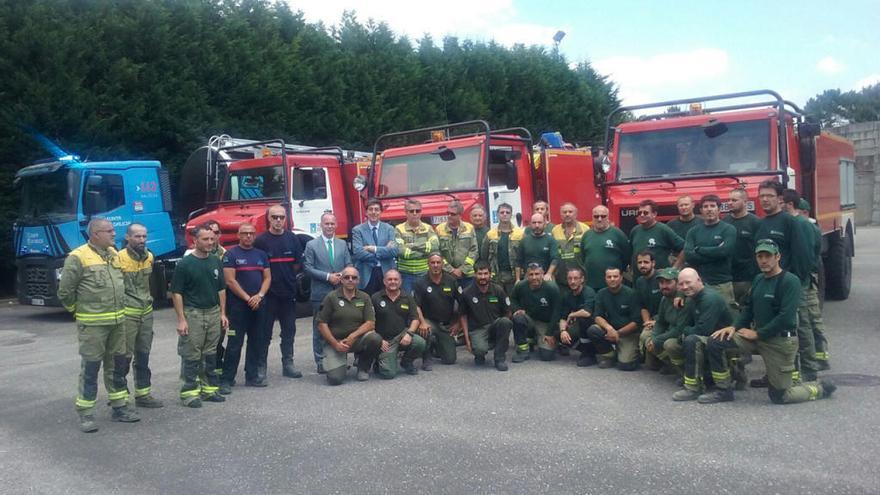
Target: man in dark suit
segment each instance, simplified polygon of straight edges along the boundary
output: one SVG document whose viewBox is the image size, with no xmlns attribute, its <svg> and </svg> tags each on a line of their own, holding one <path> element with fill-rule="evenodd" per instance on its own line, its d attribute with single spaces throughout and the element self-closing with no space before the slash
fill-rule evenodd
<svg viewBox="0 0 880 495">
<path fill-rule="evenodd" d="M 398 253 L 398 249 L 395 239 L 395 230 L 390 224 L 380 221 L 382 206 L 378 199 L 372 199 L 367 202 L 366 211 L 367 221 L 353 228 L 352 233 L 352 256 L 361 278 L 358 288 L 371 295 L 376 292 L 383 289 L 384 273 L 392 268 L 396 268 L 396 260 Z"/>
<path fill-rule="evenodd" d="M 331 213 L 324 213 L 321 218 L 321 224 L 322 234 L 306 244 L 304 256 L 304 266 L 311 279 L 311 289 L 310 300 L 313 312 L 313 351 L 318 374 L 325 373 L 323 362 L 323 340 L 318 330 L 316 318 L 319 312 L 321 303 L 327 294 L 339 286 L 342 280 L 341 271 L 348 266 L 352 266 L 352 260 L 345 242 L 335 237 L 337 224 L 336 217 Z"/>
</svg>

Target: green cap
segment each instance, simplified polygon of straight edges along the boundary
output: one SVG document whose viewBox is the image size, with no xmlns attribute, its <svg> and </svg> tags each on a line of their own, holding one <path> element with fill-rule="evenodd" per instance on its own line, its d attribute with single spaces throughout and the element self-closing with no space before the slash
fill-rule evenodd
<svg viewBox="0 0 880 495">
<path fill-rule="evenodd" d="M 755 249 L 755 253 L 763 252 L 767 252 L 773 254 L 779 254 L 779 249 L 775 242 L 769 239 L 763 239 L 759 240 Z"/>
<path fill-rule="evenodd" d="M 678 269 L 671 267 L 670 267 L 659 270 L 656 276 L 659 278 L 670 280 L 677 280 L 679 273 Z"/>
<path fill-rule="evenodd" d="M 810 211 L 811 210 L 811 206 L 809 202 L 802 198 L 799 201 L 798 206 L 797 208 L 801 210 Z"/>
</svg>

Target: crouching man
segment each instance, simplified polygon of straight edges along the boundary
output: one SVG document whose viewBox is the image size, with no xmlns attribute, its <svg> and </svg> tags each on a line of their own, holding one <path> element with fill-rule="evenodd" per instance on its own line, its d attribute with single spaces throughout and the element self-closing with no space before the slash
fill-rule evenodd
<svg viewBox="0 0 880 495">
<path fill-rule="evenodd" d="M 475 283 L 463 291 L 461 299 L 461 315 L 460 320 L 468 350 L 473 353 L 476 366 L 485 364 L 490 344 L 494 342 L 494 366 L 499 371 L 507 371 L 506 354 L 509 347 L 509 339 L 513 324 L 509 318 L 510 312 L 510 301 L 500 285 L 493 283 L 489 263 L 481 260 L 475 264 Z"/>
<path fill-rule="evenodd" d="M 398 373 L 398 353 L 404 353 L 399 365 L 407 374 L 416 375 L 418 371 L 414 364 L 414 360 L 423 356 L 427 342 L 415 333 L 420 322 L 415 301 L 412 296 L 401 291 L 401 274 L 393 267 L 386 272 L 383 279 L 384 289 L 373 294 L 372 301 L 376 317 L 376 332 L 382 337 L 381 352 L 377 359 L 379 375 L 385 379 L 393 379 Z"/>
</svg>

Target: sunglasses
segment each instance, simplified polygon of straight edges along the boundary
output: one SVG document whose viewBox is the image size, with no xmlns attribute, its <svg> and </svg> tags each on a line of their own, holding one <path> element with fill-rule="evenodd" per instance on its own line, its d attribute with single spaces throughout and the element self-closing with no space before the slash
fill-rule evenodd
<svg viewBox="0 0 880 495">
<path fill-rule="evenodd" d="M 602 218 L 606 218 L 609 216 L 607 215 L 593 215 L 593 218 L 597 218 L 598 219 Z"/>
<path fill-rule="evenodd" d="M 419 209 L 408 209 L 407 212 L 410 213 L 419 213 L 423 210 Z"/>
<path fill-rule="evenodd" d="M 354 281 L 354 280 L 358 280 L 359 277 L 356 275 L 345 275 L 341 277 L 345 280 Z"/>
<path fill-rule="evenodd" d="M 216 235 L 220 235 L 221 233 L 221 231 L 217 230 L 212 230 L 212 232 Z"/>
<path fill-rule="evenodd" d="M 253 232 L 239 232 L 239 235 L 244 236 L 253 236 L 257 233 Z"/>
<path fill-rule="evenodd" d="M 284 215 L 272 215 L 269 217 L 273 220 L 283 220 L 287 217 Z"/>
<path fill-rule="evenodd" d="M 648 216 L 652 214 L 652 212 L 646 211 L 639 211 L 638 214 L 638 216 Z"/>
<path fill-rule="evenodd" d="M 447 215 L 450 216 L 457 216 L 460 214 L 456 212 L 447 212 Z"/>
</svg>

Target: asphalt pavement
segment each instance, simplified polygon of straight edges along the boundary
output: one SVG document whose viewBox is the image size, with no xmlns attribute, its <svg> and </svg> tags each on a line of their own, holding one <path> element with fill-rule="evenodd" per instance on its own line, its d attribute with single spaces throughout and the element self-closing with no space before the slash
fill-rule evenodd
<svg viewBox="0 0 880 495">
<path fill-rule="evenodd" d="M 98 433 L 81 434 L 73 406 L 79 365 L 74 324 L 63 310 L 9 305 L 0 308 L 0 493 L 137 493 L 142 494 L 309 493 L 585 493 L 589 494 L 664 493 L 852 494 L 880 492 L 880 423 L 875 415 L 880 407 L 880 315 L 876 295 L 880 286 L 880 228 L 863 228 L 858 231 L 852 295 L 848 301 L 826 303 L 824 312 L 833 369 L 822 374 L 841 385 L 832 399 L 787 406 L 772 405 L 763 389 L 737 392 L 735 402 L 712 405 L 673 402 L 674 379 L 650 371 L 625 372 L 575 367 L 576 355 L 548 363 L 531 360 L 500 374 L 489 365 L 478 369 L 462 347 L 457 364 L 387 381 L 377 379 L 330 388 L 315 371 L 311 353 L 311 320 L 299 319 L 295 363 L 306 375 L 299 380 L 281 377 L 277 330 L 270 354 L 269 387 L 260 389 L 236 386 L 226 402 L 188 410 L 177 403 L 179 365 L 172 309 L 157 309 L 152 364 L 155 395 L 166 402 L 164 409 L 139 411 L 143 421 L 132 425 L 111 422 L 103 386 L 99 387 Z M 748 367 L 752 379 L 764 373 L 760 357 Z"/>
</svg>

